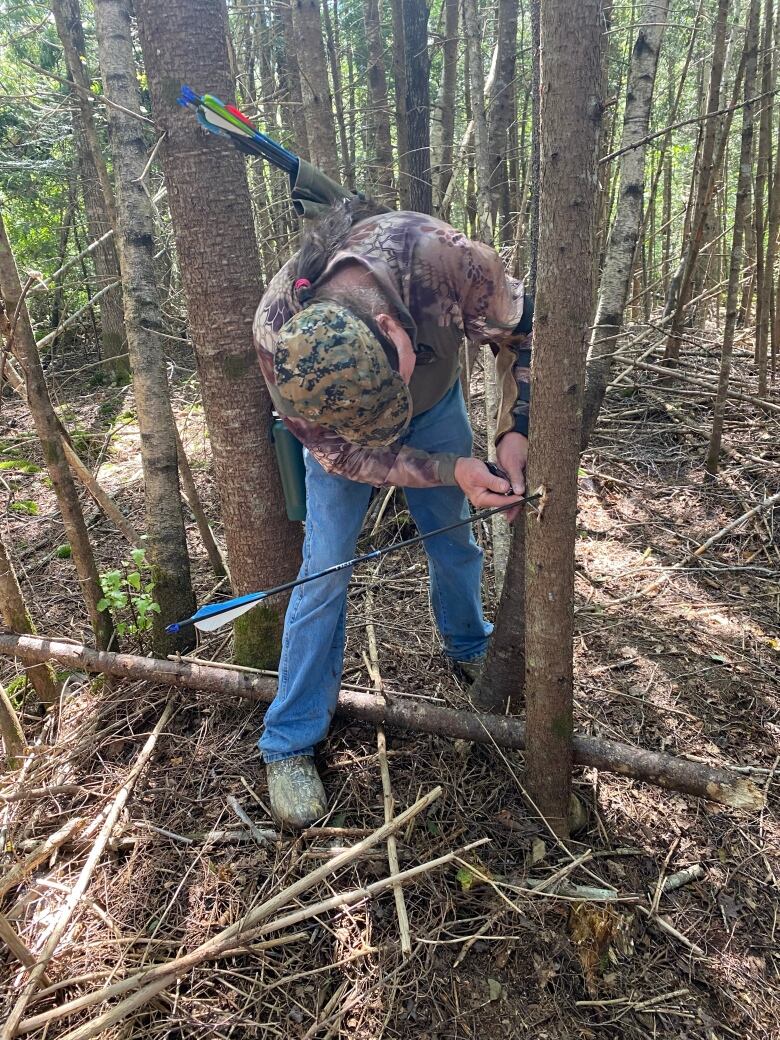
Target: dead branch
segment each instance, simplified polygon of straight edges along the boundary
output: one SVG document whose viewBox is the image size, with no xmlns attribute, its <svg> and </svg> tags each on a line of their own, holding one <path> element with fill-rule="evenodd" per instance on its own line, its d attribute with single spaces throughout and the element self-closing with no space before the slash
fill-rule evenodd
<svg viewBox="0 0 780 1040">
<path fill-rule="evenodd" d="M 37 637 L 0 634 L 0 655 L 17 657 L 26 665 L 51 660 L 73 668 L 190 689 L 270 703 L 276 692 L 276 679 L 250 672 L 179 661 L 170 661 L 96 651 L 82 645 Z M 601 738 L 579 735 L 574 737 L 574 759 L 578 764 L 608 771 L 740 809 L 758 809 L 766 803 L 764 793 L 753 783 L 725 769 Z M 337 711 L 343 716 L 363 722 L 375 723 L 516 749 L 525 749 L 525 727 L 517 718 L 471 713 L 393 694 L 392 700 L 354 691 L 341 690 Z"/>
</svg>

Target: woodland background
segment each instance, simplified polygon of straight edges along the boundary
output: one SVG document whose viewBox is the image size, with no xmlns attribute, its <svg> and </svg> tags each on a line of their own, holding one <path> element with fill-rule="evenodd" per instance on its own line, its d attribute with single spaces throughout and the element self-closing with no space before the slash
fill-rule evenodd
<svg viewBox="0 0 780 1040">
<path fill-rule="evenodd" d="M 251 344 L 251 319 L 264 285 L 294 250 L 300 229 L 284 174 L 203 132 L 176 101 L 182 83 L 236 103 L 266 132 L 340 182 L 396 206 L 434 213 L 495 247 L 537 296 L 535 399 L 530 484 L 571 489 L 551 502 L 547 525 L 480 526 L 487 552 L 486 601 L 498 624 L 486 675 L 495 708 L 526 716 L 537 739 L 529 753 L 340 721 L 319 759 L 335 808 L 329 821 L 294 840 L 271 829 L 256 741 L 258 705 L 139 678 L 90 680 L 80 668 L 3 662 L 2 899 L 4 1039 L 17 1035 L 395 1037 L 772 1037 L 778 1028 L 776 792 L 780 589 L 777 360 L 780 341 L 780 106 L 777 99 L 780 11 L 773 0 L 513 3 L 508 0 L 337 0 L 20 2 L 0 1 L 0 278 L 3 388 L 0 400 L 0 605 L 7 630 L 131 652 L 273 670 L 284 604 L 275 600 L 196 648 L 162 629 L 210 598 L 270 587 L 296 574 L 302 531 L 287 519 L 269 439 L 269 403 Z M 420 551 L 357 570 L 351 589 L 345 688 L 432 707 L 469 707 L 469 698 L 439 656 Z M 756 811 L 721 806 L 589 767 L 573 775 L 589 817 L 567 838 L 572 725 L 553 726 L 558 711 L 581 733 L 736 769 L 769 803 Z M 292 930 L 203 956 L 201 944 L 280 891 L 271 916 L 302 902 L 285 886 L 303 882 L 342 903 L 308 911 Z M 495 391 L 489 352 L 467 349 L 463 378 L 480 456 L 488 455 Z M 365 526 L 365 548 L 414 533 L 400 493 L 378 492 Z M 486 836 L 491 841 L 396 891 L 366 902 L 350 892 L 393 871 L 436 859 Z M 349 849 L 426 792 L 439 783 L 445 791 L 399 833 L 395 848 Z M 137 1002 L 103 988 L 158 964 L 160 982 L 136 982 Z M 560 373 L 575 373 L 578 391 L 566 402 Z M 195 959 L 172 972 L 163 966 L 185 953 Z"/>
</svg>

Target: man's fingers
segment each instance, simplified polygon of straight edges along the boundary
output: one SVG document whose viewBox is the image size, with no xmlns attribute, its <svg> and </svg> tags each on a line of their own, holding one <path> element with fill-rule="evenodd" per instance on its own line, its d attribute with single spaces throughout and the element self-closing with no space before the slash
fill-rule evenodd
<svg viewBox="0 0 780 1040">
<path fill-rule="evenodd" d="M 488 475 L 485 481 L 485 488 L 497 494 L 502 495 L 511 490 L 510 482 L 501 477 L 494 475 L 488 470 Z"/>
</svg>

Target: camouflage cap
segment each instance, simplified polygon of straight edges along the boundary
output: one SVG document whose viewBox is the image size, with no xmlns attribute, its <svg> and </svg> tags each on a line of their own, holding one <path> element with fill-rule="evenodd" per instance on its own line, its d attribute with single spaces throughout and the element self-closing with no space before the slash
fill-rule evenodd
<svg viewBox="0 0 780 1040">
<path fill-rule="evenodd" d="M 368 326 L 347 308 L 329 301 L 311 303 L 287 321 L 279 333 L 274 356 L 276 386 L 279 393 L 301 417 L 333 430 L 351 442 L 365 447 L 376 447 L 389 444 L 396 440 L 409 423 L 412 413 L 411 395 L 400 375 L 393 370 L 381 345 Z"/>
</svg>

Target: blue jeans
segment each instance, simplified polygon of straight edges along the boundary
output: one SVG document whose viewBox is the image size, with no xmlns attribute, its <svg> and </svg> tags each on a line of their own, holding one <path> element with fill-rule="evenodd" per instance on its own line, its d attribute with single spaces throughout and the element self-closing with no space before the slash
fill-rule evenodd
<svg viewBox="0 0 780 1040">
<path fill-rule="evenodd" d="M 264 731 L 259 744 L 265 762 L 301 755 L 313 755 L 314 745 L 326 737 L 335 710 L 343 666 L 347 588 L 352 570 L 346 570 L 294 588 L 286 614 L 277 695 L 266 713 Z M 475 542 L 471 526 L 467 525 L 423 543 L 428 556 L 432 605 L 447 656 L 456 660 L 471 660 L 484 654 L 492 627 L 483 617 L 481 601 L 482 552 Z M 356 544 L 371 495 L 371 486 L 326 473 L 313 456 L 305 452 L 307 513 L 301 577 L 355 556 Z M 409 446 L 430 452 L 453 452 L 463 457 L 472 454 L 472 434 L 458 381 L 436 406 L 413 418 L 402 440 Z M 405 489 L 409 510 L 421 534 L 468 516 L 469 506 L 459 487 Z"/>
</svg>

